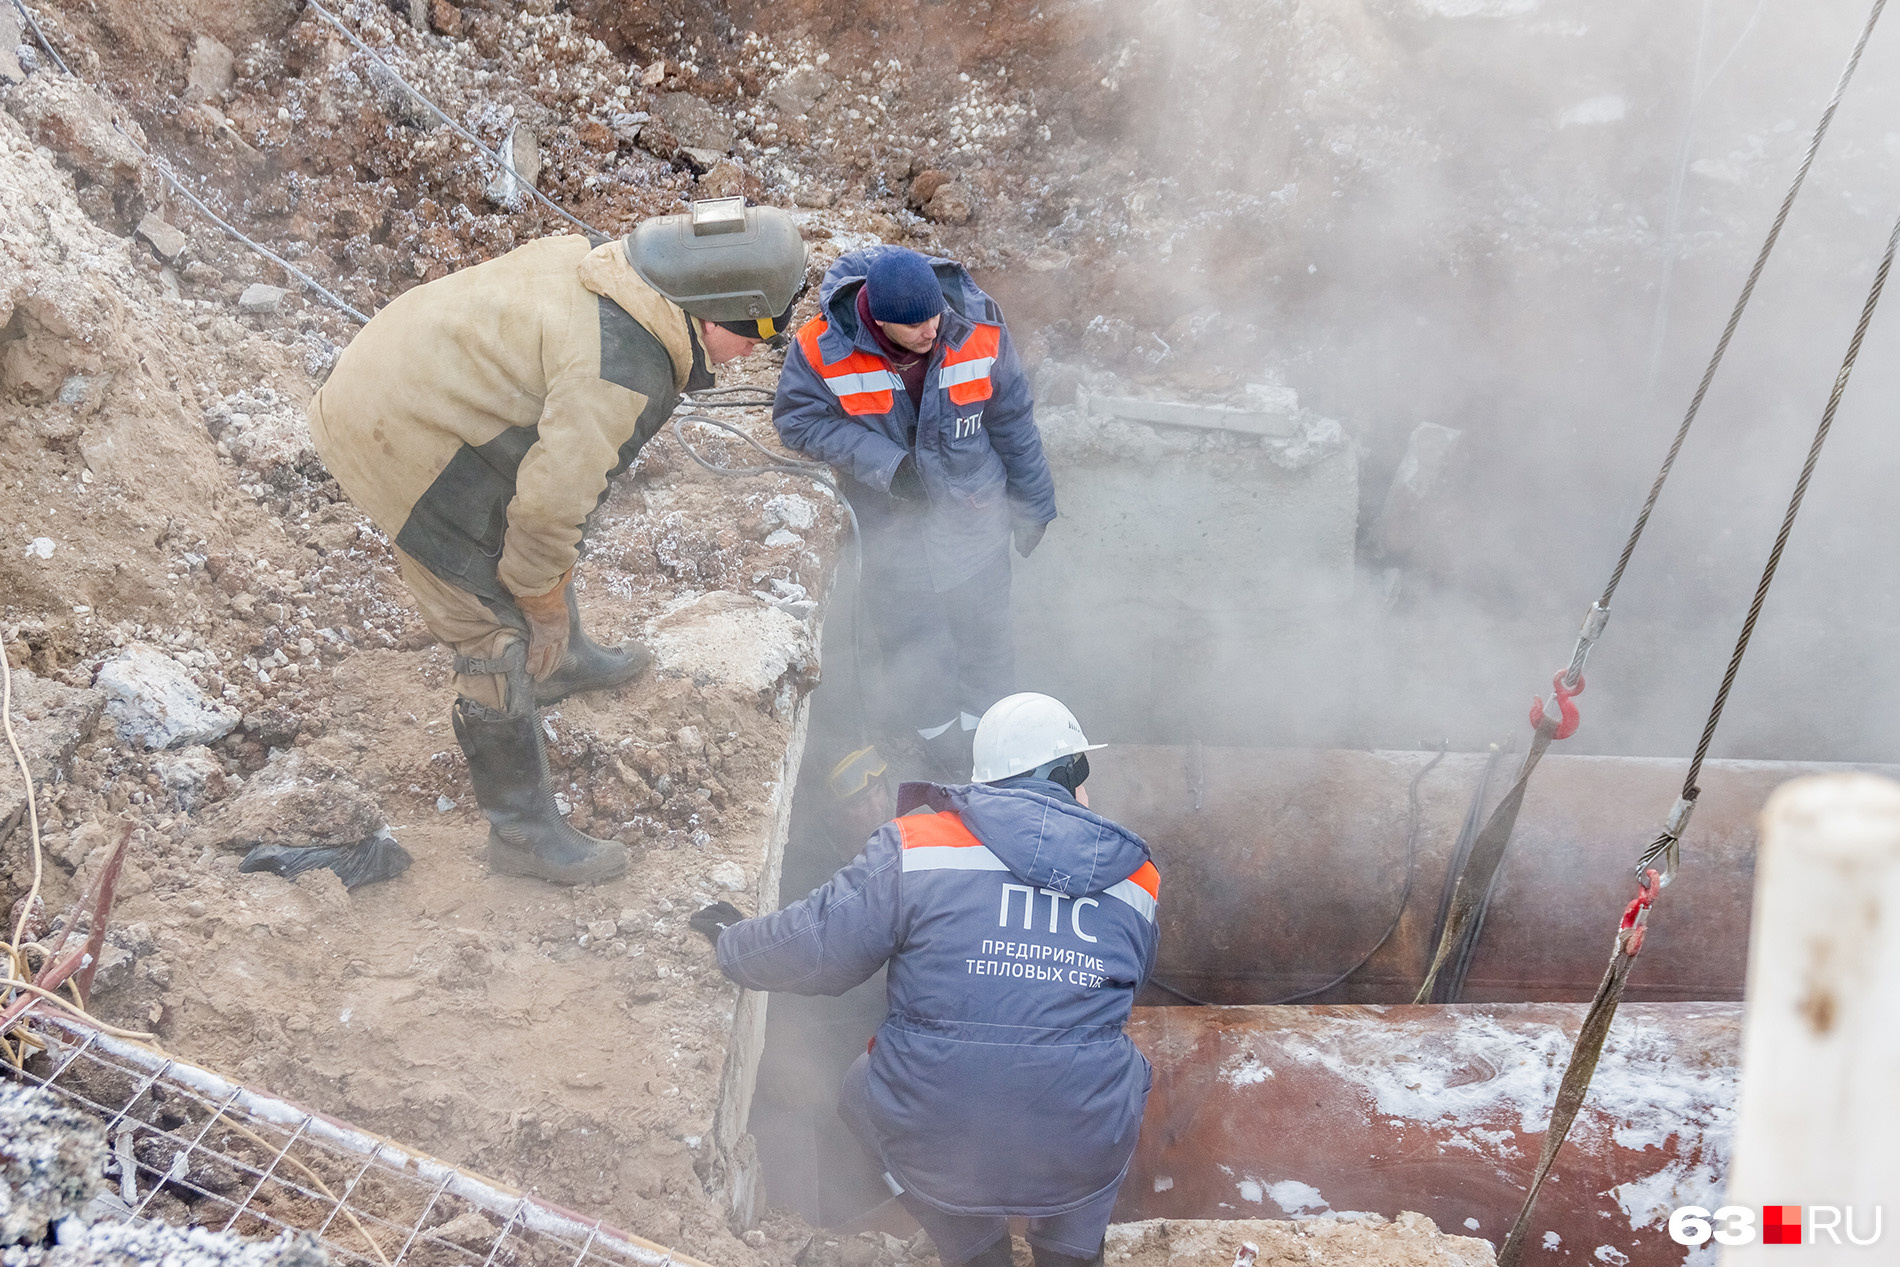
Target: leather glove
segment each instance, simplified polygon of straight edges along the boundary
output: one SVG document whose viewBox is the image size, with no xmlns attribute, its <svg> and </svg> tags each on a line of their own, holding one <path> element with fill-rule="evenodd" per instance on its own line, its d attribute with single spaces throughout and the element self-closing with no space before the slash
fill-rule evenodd
<svg viewBox="0 0 1900 1267">
<path fill-rule="evenodd" d="M 1013 536 L 1016 550 L 1021 557 L 1028 558 L 1046 533 L 1047 524 L 1024 520 L 1017 520 L 1013 526 Z"/>
<path fill-rule="evenodd" d="M 704 935 L 716 945 L 723 930 L 747 918 L 735 907 L 726 901 L 719 901 L 697 911 L 689 919 L 689 926 Z"/>
<path fill-rule="evenodd" d="M 515 595 L 515 603 L 530 625 L 526 668 L 535 681 L 544 681 L 561 663 L 566 655 L 570 629 L 570 619 L 566 604 L 566 591 L 572 575 L 571 567 L 551 590 L 540 596 Z"/>
<path fill-rule="evenodd" d="M 919 502 L 927 500 L 927 494 L 913 458 L 907 455 L 900 462 L 893 475 L 888 488 L 889 495 L 899 500 Z"/>
</svg>

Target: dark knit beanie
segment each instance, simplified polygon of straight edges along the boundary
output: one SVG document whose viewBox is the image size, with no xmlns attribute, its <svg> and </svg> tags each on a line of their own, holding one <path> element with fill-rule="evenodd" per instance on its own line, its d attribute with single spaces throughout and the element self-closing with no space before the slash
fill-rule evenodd
<svg viewBox="0 0 1900 1267">
<path fill-rule="evenodd" d="M 939 315 L 944 306 L 942 290 L 934 272 L 926 258 L 914 251 L 900 248 L 880 254 L 868 267 L 865 284 L 871 316 L 877 321 L 901 325 L 921 324 Z"/>
</svg>

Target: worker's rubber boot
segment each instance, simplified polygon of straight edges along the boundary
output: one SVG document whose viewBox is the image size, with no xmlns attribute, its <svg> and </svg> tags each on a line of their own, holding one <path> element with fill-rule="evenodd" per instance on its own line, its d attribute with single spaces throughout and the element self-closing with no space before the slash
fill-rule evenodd
<svg viewBox="0 0 1900 1267">
<path fill-rule="evenodd" d="M 1012 1238 L 1007 1232 L 991 1245 L 964 1262 L 960 1267 L 1012 1267 L 1013 1259 Z"/>
<path fill-rule="evenodd" d="M 1038 1246 L 1032 1242 L 1031 1247 L 1035 1267 L 1102 1267 L 1104 1260 L 1104 1251 L 1100 1248 L 1092 1258 L 1083 1258 L 1064 1254 Z"/>
<path fill-rule="evenodd" d="M 514 713 L 497 711 L 465 697 L 457 699 L 452 715 L 454 732 L 466 756 L 476 797 L 491 824 L 486 857 L 492 872 L 537 878 L 565 886 L 596 883 L 624 874 L 628 865 L 628 850 L 618 842 L 595 839 L 576 830 L 559 814 L 553 794 L 540 722 L 533 708 Z"/>
<path fill-rule="evenodd" d="M 653 660 L 651 651 L 642 643 L 631 639 L 611 649 L 592 642 L 583 631 L 573 586 L 569 585 L 565 593 L 570 624 L 569 639 L 565 656 L 549 677 L 534 686 L 537 705 L 548 706 L 578 692 L 608 689 L 632 680 L 645 670 Z"/>
</svg>

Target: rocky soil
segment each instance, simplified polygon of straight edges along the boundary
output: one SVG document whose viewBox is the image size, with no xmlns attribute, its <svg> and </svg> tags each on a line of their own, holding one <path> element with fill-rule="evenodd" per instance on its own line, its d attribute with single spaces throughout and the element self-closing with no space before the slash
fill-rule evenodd
<svg viewBox="0 0 1900 1267">
<path fill-rule="evenodd" d="M 416 619 L 391 568 L 388 541 L 342 498 L 308 444 L 302 408 L 351 325 L 286 298 L 246 294 L 273 277 L 161 201 L 152 169 L 126 143 L 157 143 L 123 104 L 42 66 L 0 92 L 0 471 L 7 546 L 0 554 L 0 627 L 14 674 L 14 716 L 38 787 L 47 913 L 84 889 L 121 821 L 137 825 L 93 1002 L 103 1019 L 155 1034 L 170 1050 L 722 1263 L 773 1262 L 805 1249 L 809 1229 L 741 1239 L 719 1199 L 735 1161 L 709 1130 L 736 1002 L 684 915 L 717 895 L 755 906 L 775 819 L 804 695 L 818 679 L 814 630 L 842 523 L 825 490 L 797 477 L 715 480 L 665 438 L 654 443 L 601 509 L 578 583 L 591 632 L 603 641 L 644 635 L 659 654 L 654 673 L 607 698 L 571 701 L 545 715 L 557 785 L 576 825 L 628 842 L 638 859 L 626 880 L 578 892 L 488 877 L 480 854 L 485 833 L 448 726 L 448 657 Z M 237 870 L 253 843 L 349 843 L 384 828 L 416 859 L 406 875 L 349 893 L 328 870 L 289 880 Z M 0 885 L 11 909 L 34 869 L 19 779 L 0 771 Z M 97 68 L 122 44 L 53 10 L 45 16 L 75 66 Z M 770 384 L 776 367 L 761 356 L 724 380 Z M 701 439 L 715 461 L 742 461 L 737 443 Z M 766 440 L 770 422 L 756 409 L 734 417 Z"/>
<path fill-rule="evenodd" d="M 1290 1221 L 1254 1220 L 1153 1220 L 1112 1227 L 1105 1249 L 1105 1262 L 1120 1267 L 1184 1267 L 1188 1264 L 1219 1265 L 1239 1262 L 1243 1245 L 1257 1251 L 1251 1260 L 1260 1267 L 1292 1267 L 1331 1262 L 1364 1264 L 1368 1267 L 1490 1267 L 1496 1261 L 1492 1245 L 1482 1239 L 1444 1234 L 1429 1218 L 1409 1213 L 1391 1221 L 1377 1216 L 1328 1216 Z"/>
</svg>

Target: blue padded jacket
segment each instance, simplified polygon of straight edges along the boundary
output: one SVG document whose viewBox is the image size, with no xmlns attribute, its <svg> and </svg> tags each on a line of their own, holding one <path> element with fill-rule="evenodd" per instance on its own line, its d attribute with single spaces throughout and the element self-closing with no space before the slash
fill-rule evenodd
<svg viewBox="0 0 1900 1267">
<path fill-rule="evenodd" d="M 872 335 L 859 327 L 855 301 L 870 265 L 880 253 L 904 249 L 883 244 L 844 254 L 828 270 L 820 288 L 820 315 L 805 325 L 787 352 L 777 389 L 773 422 L 787 447 L 838 469 L 864 529 L 871 532 L 920 515 L 924 560 L 934 589 L 943 593 L 976 575 L 1007 550 L 1013 519 L 1045 524 L 1056 518 L 1053 484 L 1033 415 L 1033 396 L 998 307 L 954 260 L 931 258 L 947 303 L 918 406 L 913 406 Z M 912 455 L 928 499 L 927 508 L 892 499 L 888 491 L 898 463 Z"/>
<path fill-rule="evenodd" d="M 862 1105 L 885 1168 L 902 1187 L 949 1213 L 1048 1216 L 1079 1207 L 1120 1180 L 1135 1146 L 1150 1081 L 1150 1066 L 1121 1028 L 1156 959 L 1158 874 L 1140 837 L 1082 807 L 1056 784 L 1025 779 L 1008 786 L 903 784 L 898 812 L 923 804 L 934 812 L 900 817 L 879 830 L 856 859 L 803 901 L 728 928 L 717 942 L 720 967 L 746 988 L 837 996 L 887 965 L 888 1014 L 870 1051 Z"/>
</svg>

